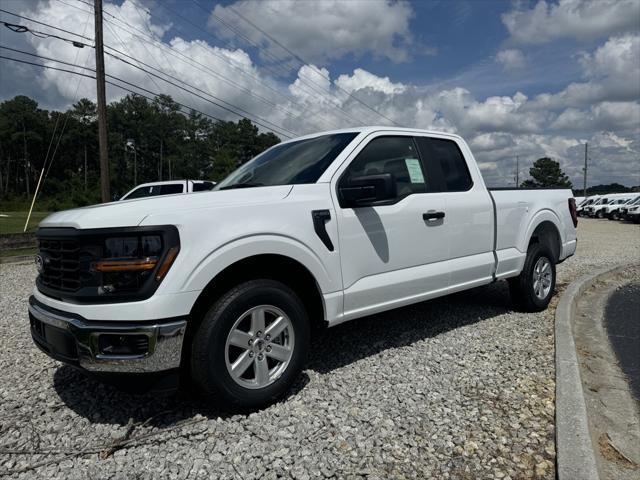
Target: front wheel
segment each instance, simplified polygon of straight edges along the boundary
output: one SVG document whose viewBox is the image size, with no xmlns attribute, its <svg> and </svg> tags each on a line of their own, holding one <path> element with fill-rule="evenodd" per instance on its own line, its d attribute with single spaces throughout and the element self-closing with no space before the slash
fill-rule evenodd
<svg viewBox="0 0 640 480">
<path fill-rule="evenodd" d="M 532 244 L 529 248 L 523 269 L 518 277 L 509 279 L 509 287 L 512 300 L 517 307 L 527 312 L 538 312 L 546 309 L 552 297 L 556 281 L 556 271 L 552 252 L 547 246 L 540 244 Z"/>
<path fill-rule="evenodd" d="M 308 348 L 309 336 L 309 322 L 304 306 L 296 294 L 287 286 L 274 280 L 264 279 L 249 281 L 236 286 L 217 300 L 205 315 L 192 343 L 191 367 L 192 377 L 197 387 L 214 402 L 227 406 L 251 409 L 267 406 L 285 394 L 301 372 Z"/>
<path fill-rule="evenodd" d="M 604 217 L 604 212 L 602 209 L 600 210 L 596 213 L 596 217 L 599 219 L 605 218 Z"/>
</svg>

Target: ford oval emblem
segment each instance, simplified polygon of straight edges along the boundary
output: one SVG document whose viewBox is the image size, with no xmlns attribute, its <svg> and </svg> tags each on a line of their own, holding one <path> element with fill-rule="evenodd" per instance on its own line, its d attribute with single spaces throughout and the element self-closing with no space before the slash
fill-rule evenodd
<svg viewBox="0 0 640 480">
<path fill-rule="evenodd" d="M 44 260 L 42 256 L 38 254 L 38 255 L 35 256 L 35 261 L 36 267 L 39 273 L 42 273 L 44 269 Z"/>
</svg>

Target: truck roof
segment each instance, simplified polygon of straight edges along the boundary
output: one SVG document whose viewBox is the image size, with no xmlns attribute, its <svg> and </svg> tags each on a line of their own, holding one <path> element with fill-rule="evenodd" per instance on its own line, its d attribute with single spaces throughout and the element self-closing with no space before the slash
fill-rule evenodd
<svg viewBox="0 0 640 480">
<path fill-rule="evenodd" d="M 391 126 L 360 126 L 356 127 L 346 128 L 341 129 L 324 131 L 317 132 L 297 137 L 281 142 L 282 143 L 287 143 L 304 139 L 312 138 L 324 135 L 342 133 L 353 133 L 353 132 L 366 134 L 380 131 L 401 132 L 407 132 L 423 134 L 428 134 L 441 135 L 462 140 L 460 136 L 449 132 L 437 131 L 403 127 Z"/>
</svg>

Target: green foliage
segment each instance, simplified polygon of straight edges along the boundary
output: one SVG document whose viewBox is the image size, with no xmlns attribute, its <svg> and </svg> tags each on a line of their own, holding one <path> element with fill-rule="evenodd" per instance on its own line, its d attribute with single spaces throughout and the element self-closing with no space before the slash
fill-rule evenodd
<svg viewBox="0 0 640 480">
<path fill-rule="evenodd" d="M 186 115 L 180 114 L 180 107 L 169 96 L 161 95 L 151 101 L 136 95 L 129 95 L 108 105 L 107 113 L 111 190 L 115 200 L 138 184 L 168 179 L 204 179 L 220 181 L 238 166 L 280 141 L 273 133 L 260 133 L 257 127 L 246 118 L 235 122 L 215 122 L 193 111 Z M 56 122 L 58 127 L 51 150 L 57 149 L 52 167 L 45 174 L 45 180 L 35 208 L 41 210 L 58 210 L 100 202 L 96 105 L 88 99 L 82 99 L 75 103 L 68 112 L 39 110 L 37 102 L 23 95 L 0 103 L 0 206 L 28 206 L 40 174 Z M 64 135 L 60 137 L 61 126 L 66 124 Z"/>
<path fill-rule="evenodd" d="M 613 183 L 609 184 L 604 184 L 592 186 L 587 188 L 587 195 L 598 195 L 616 193 L 621 193 L 634 192 L 633 188 L 629 188 L 617 183 Z"/>
<path fill-rule="evenodd" d="M 530 168 L 529 173 L 533 179 L 524 181 L 521 185 L 524 188 L 572 188 L 572 184 L 567 175 L 561 170 L 559 163 L 548 157 L 544 157 L 535 161 L 532 168 Z"/>
</svg>

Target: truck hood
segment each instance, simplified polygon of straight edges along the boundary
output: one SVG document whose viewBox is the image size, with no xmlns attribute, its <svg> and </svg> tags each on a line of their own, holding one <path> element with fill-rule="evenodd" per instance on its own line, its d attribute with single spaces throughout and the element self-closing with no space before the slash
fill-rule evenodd
<svg viewBox="0 0 640 480">
<path fill-rule="evenodd" d="M 176 214 L 176 223 L 179 223 L 180 213 L 199 209 L 241 205 L 260 204 L 282 200 L 289 194 L 293 187 L 289 185 L 262 187 L 216 191 L 210 191 L 187 194 L 168 195 L 107 203 L 58 212 L 46 217 L 38 226 L 42 228 L 55 227 L 68 227 L 82 229 L 138 226 L 148 215 L 171 212 Z"/>
</svg>

